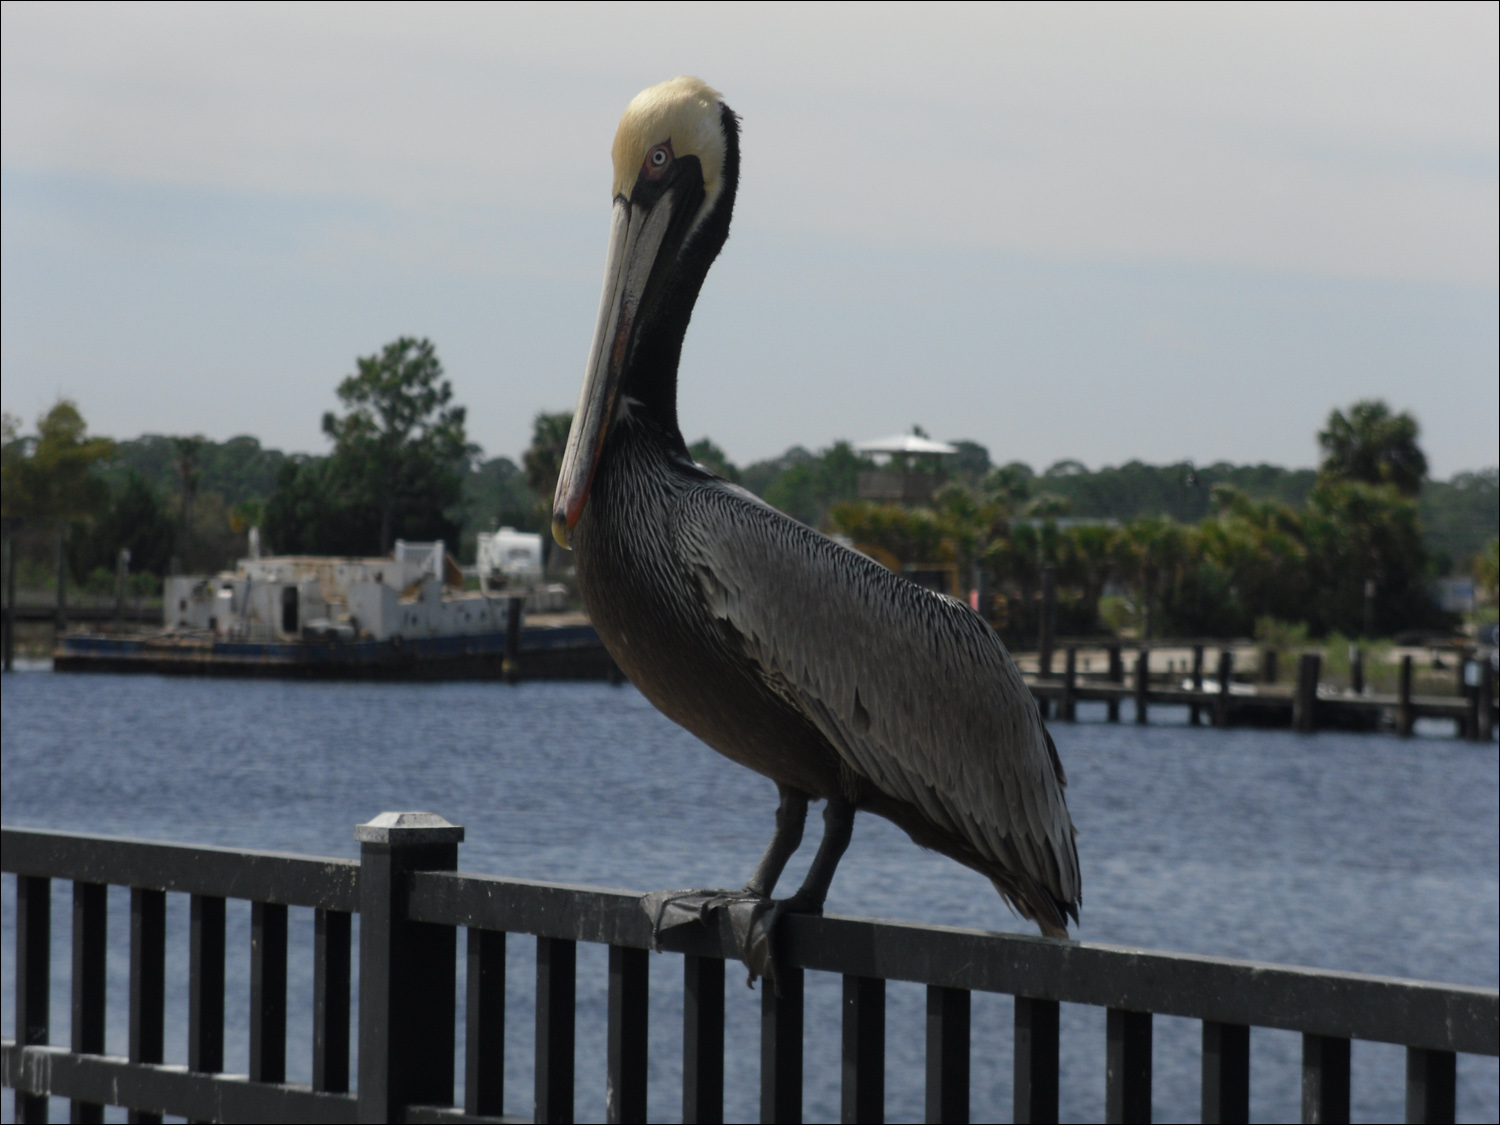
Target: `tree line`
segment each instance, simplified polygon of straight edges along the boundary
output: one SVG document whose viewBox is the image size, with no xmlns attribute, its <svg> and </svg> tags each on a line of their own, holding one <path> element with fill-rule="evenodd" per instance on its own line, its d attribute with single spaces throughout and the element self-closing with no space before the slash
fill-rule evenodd
<svg viewBox="0 0 1500 1125">
<path fill-rule="evenodd" d="M 1303 622 L 1315 632 L 1382 633 L 1443 625 L 1427 591 L 1433 575 L 1473 572 L 1493 598 L 1499 484 L 1494 467 L 1441 482 L 1428 479 L 1415 420 L 1378 401 L 1332 413 L 1319 438 L 1324 463 L 1316 471 L 1257 466 L 1130 463 L 1096 470 L 1066 459 L 1038 472 L 1020 462 L 995 465 L 983 444 L 959 439 L 930 504 L 885 505 L 859 500 L 858 476 L 876 467 L 844 441 L 737 466 L 707 437 L 689 447 L 696 461 L 811 526 L 843 536 L 895 567 L 946 567 L 962 589 L 982 592 L 997 626 L 1020 637 L 1031 632 L 1043 567 L 1055 568 L 1064 631 L 1077 634 L 1129 627 L 1156 634 L 1244 635 L 1262 618 Z M 336 387 L 340 409 L 322 417 L 326 455 L 285 454 L 244 435 L 218 444 L 198 436 L 147 436 L 119 442 L 90 435 L 76 404 L 61 401 L 25 436 L 15 418 L 4 420 L 4 517 L 24 565 L 23 584 L 40 584 L 55 563 L 58 539 L 72 582 L 109 586 L 121 547 L 131 551 L 131 569 L 141 576 L 216 571 L 243 555 L 247 529 L 259 525 L 266 548 L 277 552 L 352 555 L 387 553 L 395 539 L 443 539 L 471 558 L 476 533 L 503 525 L 545 532 L 570 414 L 538 413 L 529 446 L 519 459 L 485 458 L 467 438 L 465 417 L 430 340 L 403 337 L 362 358 Z"/>
</svg>

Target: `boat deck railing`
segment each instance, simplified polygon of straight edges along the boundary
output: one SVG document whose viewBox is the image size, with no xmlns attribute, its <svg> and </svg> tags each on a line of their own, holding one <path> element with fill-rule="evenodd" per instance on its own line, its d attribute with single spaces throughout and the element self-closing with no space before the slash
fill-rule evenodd
<svg viewBox="0 0 1500 1125">
<path fill-rule="evenodd" d="M 577 942 L 608 946 L 607 1120 L 646 1121 L 650 927 L 637 894 L 459 872 L 460 829 L 428 814 L 385 814 L 357 830 L 360 861 L 12 828 L 0 832 L 3 871 L 17 875 L 15 1039 L 3 1041 L 3 1085 L 16 1091 L 17 1121 L 46 1120 L 49 1096 L 71 1099 L 73 1121 L 102 1120 L 103 1105 L 127 1106 L 134 1121 L 171 1114 L 193 1119 L 309 1122 L 573 1120 Z M 1405 1045 L 1407 1121 L 1453 1121 L 1456 1109 L 1456 1054 L 1500 1055 L 1500 993 L 1494 990 L 987 932 L 833 916 L 787 916 L 778 929 L 780 980 L 761 987 L 760 1108 L 762 1121 L 800 1121 L 803 1089 L 803 981 L 808 970 L 842 975 L 842 1120 L 883 1120 L 886 981 L 926 985 L 926 1120 L 969 1120 L 971 994 L 974 990 L 1014 996 L 1014 1104 L 1016 1121 L 1057 1121 L 1059 1083 L 1088 1077 L 1059 1074 L 1059 1004 L 1106 1008 L 1106 1119 L 1145 1122 L 1151 1114 L 1153 1015 L 1186 1017 L 1202 1024 L 1202 1120 L 1248 1121 L 1251 1027 L 1301 1032 L 1303 1121 L 1349 1120 L 1351 1039 Z M 723 1120 L 725 963 L 738 955 L 727 921 L 720 929 L 693 925 L 664 934 L 663 948 L 681 957 L 684 976 L 682 1114 L 685 1121 Z M 535 1065 L 530 1117 L 505 1116 L 506 934 L 536 936 Z M 288 907 L 314 909 L 312 1084 L 287 1083 Z M 224 1074 L 226 899 L 251 902 L 251 987 L 248 1074 Z M 105 1055 L 108 887 L 130 887 L 128 1054 Z M 187 976 L 187 1066 L 164 1064 L 168 894 L 190 895 Z M 52 880 L 72 882 L 71 1044 L 50 1042 Z M 458 956 L 467 957 L 465 1027 L 456 1034 Z M 464 1051 L 466 1087 L 456 1099 L 455 1070 Z M 351 1091 L 351 1048 L 357 1048 L 359 1088 Z M 358 957 L 358 996 L 350 995 L 354 956 Z"/>
</svg>

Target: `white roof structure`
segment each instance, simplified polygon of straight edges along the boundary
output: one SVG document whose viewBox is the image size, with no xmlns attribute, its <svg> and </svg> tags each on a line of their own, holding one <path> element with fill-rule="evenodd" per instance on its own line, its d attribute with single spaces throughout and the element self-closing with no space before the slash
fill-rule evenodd
<svg viewBox="0 0 1500 1125">
<path fill-rule="evenodd" d="M 903 454 L 936 454 L 945 455 L 958 453 L 958 448 L 950 444 L 907 433 L 856 443 L 854 450 L 864 453 Z"/>
</svg>

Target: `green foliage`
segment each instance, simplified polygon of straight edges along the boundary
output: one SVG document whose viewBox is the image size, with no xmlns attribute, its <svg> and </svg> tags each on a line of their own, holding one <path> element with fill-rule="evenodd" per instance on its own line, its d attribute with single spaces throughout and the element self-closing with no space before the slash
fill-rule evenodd
<svg viewBox="0 0 1500 1125">
<path fill-rule="evenodd" d="M 458 539 L 458 524 L 445 513 L 459 501 L 470 448 L 465 436 L 465 408 L 452 404 L 452 389 L 430 340 L 402 337 L 386 345 L 379 353 L 356 360 L 356 372 L 341 381 L 336 392 L 346 411 L 342 416 L 326 412 L 321 427 L 336 445 L 327 470 L 319 482 L 332 488 L 332 498 L 351 509 L 332 522 L 342 531 L 324 536 L 328 553 L 389 553 L 396 537 Z M 369 532 L 369 514 L 355 509 L 373 508 L 375 535 Z M 318 529 L 303 529 L 304 534 L 319 535 Z"/>
<path fill-rule="evenodd" d="M 160 577 L 166 574 L 177 540 L 178 524 L 157 492 L 141 475 L 131 472 L 120 485 L 112 489 L 107 505 L 96 519 L 75 529 L 69 540 L 69 566 L 73 575 L 86 575 L 98 570 L 110 574 L 111 590 L 118 551 L 123 547 L 131 552 L 130 567 L 131 573 L 148 573 Z"/>
<path fill-rule="evenodd" d="M 55 526 L 86 518 L 101 508 L 108 498 L 108 488 L 92 471 L 96 463 L 111 456 L 115 445 L 111 440 L 88 437 L 87 425 L 73 401 L 62 398 L 38 420 L 36 438 L 22 438 L 17 421 L 9 416 L 4 419 L 3 457 L 0 461 L 0 512 L 6 520 L 44 526 Z"/>
<path fill-rule="evenodd" d="M 540 412 L 534 417 L 532 442 L 522 459 L 527 484 L 543 507 L 550 527 L 550 513 L 573 416 L 571 412 L 550 413 Z"/>
<path fill-rule="evenodd" d="M 541 498 L 528 487 L 524 472 L 510 458 L 498 457 L 483 462 L 465 477 L 463 500 L 466 528 L 474 532 L 506 526 L 537 532 L 546 532 L 550 525 L 550 517 L 538 502 Z"/>
<path fill-rule="evenodd" d="M 248 501 L 265 501 L 275 489 L 278 469 L 288 459 L 282 451 L 264 449 L 256 437 L 241 435 L 220 443 L 200 438 L 198 490 L 203 495 L 218 493 L 231 508 Z M 100 475 L 115 488 L 122 486 L 127 476 L 134 472 L 164 495 L 175 494 L 180 487 L 180 477 L 176 464 L 176 437 L 150 434 L 116 443 L 115 455 L 102 469 Z"/>
<path fill-rule="evenodd" d="M 1462 573 L 1470 569 L 1469 561 L 1485 549 L 1486 544 L 1500 534 L 1500 472 L 1492 467 L 1475 472 L 1460 472 L 1446 482 L 1429 480 L 1424 483 L 1418 502 L 1418 508 L 1428 549 L 1434 560 L 1436 574 Z"/>
<path fill-rule="evenodd" d="M 1361 482 L 1372 485 L 1391 485 L 1406 497 L 1416 497 L 1427 474 L 1427 461 L 1417 442 L 1420 427 L 1408 412 L 1393 414 L 1383 400 L 1363 400 L 1353 404 L 1347 415 L 1336 409 L 1331 412 L 1325 427 L 1317 436 L 1324 455 L 1320 473 L 1328 480 Z"/>
<path fill-rule="evenodd" d="M 833 505 L 854 500 L 858 494 L 858 473 L 872 466 L 868 460 L 859 456 L 848 442 L 840 441 L 816 456 L 808 455 L 806 459 L 790 465 L 765 487 L 763 498 L 773 506 L 812 527 L 821 527 Z M 746 470 L 747 482 L 752 470 Z"/>
</svg>

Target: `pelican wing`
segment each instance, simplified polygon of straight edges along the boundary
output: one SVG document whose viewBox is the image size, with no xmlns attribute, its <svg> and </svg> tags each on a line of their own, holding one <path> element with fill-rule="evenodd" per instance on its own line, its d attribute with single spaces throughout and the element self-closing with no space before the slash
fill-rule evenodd
<svg viewBox="0 0 1500 1125">
<path fill-rule="evenodd" d="M 1045 889 L 1061 909 L 1080 901 L 1080 886 L 1073 828 L 1062 796 L 1066 780 L 1055 750 L 1016 667 L 994 632 L 964 605 L 900 579 L 875 562 L 789 519 L 743 490 L 715 481 L 688 489 L 676 503 L 672 532 L 678 554 L 714 616 L 728 625 L 768 683 L 803 712 L 831 743 L 849 769 L 890 796 L 918 806 L 933 823 L 967 841 L 984 859 Z"/>
</svg>

